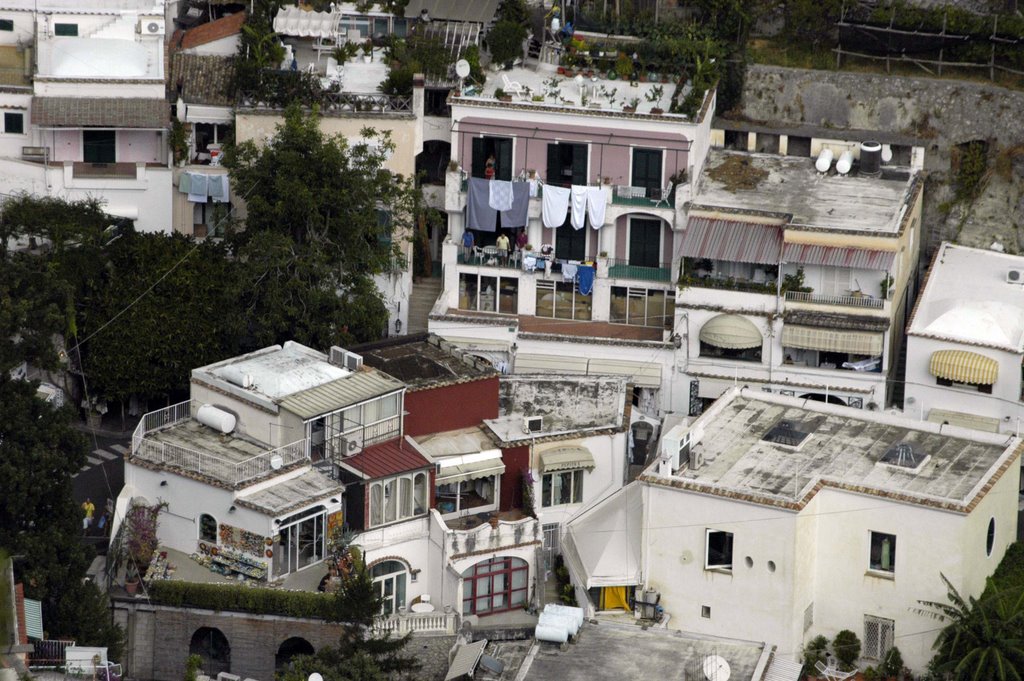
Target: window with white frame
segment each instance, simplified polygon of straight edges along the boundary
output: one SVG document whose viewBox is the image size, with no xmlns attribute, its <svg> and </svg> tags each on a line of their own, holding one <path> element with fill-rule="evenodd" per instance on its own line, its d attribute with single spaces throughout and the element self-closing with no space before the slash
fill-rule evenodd
<svg viewBox="0 0 1024 681">
<path fill-rule="evenodd" d="M 514 314 L 518 313 L 518 287 L 519 281 L 517 277 L 499 277 L 466 273 L 461 273 L 459 284 L 459 309 Z"/>
<path fill-rule="evenodd" d="M 733 533 L 719 530 L 706 529 L 706 558 L 705 569 L 731 570 L 733 566 Z"/>
<path fill-rule="evenodd" d="M 427 512 L 428 498 L 428 479 L 426 471 L 371 482 L 369 486 L 369 527 L 379 526 L 422 515 Z"/>
<path fill-rule="evenodd" d="M 869 569 L 878 572 L 894 573 L 895 568 L 896 546 L 896 539 L 895 535 L 880 532 L 870 531 L 870 540 Z"/>
<path fill-rule="evenodd" d="M 560 319 L 591 320 L 593 309 L 593 296 L 582 295 L 574 282 L 536 281 L 536 316 Z"/>
<path fill-rule="evenodd" d="M 542 506 L 546 507 L 571 504 L 582 503 L 582 492 L 584 469 L 554 472 L 542 476 Z"/>
<path fill-rule="evenodd" d="M 863 657 L 876 660 L 882 660 L 886 654 L 894 646 L 895 628 L 894 620 L 865 615 L 864 620 Z"/>
</svg>

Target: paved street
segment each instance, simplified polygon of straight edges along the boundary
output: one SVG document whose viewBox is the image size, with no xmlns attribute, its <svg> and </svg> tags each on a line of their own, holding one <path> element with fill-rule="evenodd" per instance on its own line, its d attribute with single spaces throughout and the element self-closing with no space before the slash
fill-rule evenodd
<svg viewBox="0 0 1024 681">
<path fill-rule="evenodd" d="M 95 547 L 98 554 L 105 554 L 107 544 L 105 531 L 100 531 L 97 525 L 105 507 L 107 498 L 116 499 L 124 484 L 124 474 L 123 457 L 129 451 L 130 433 L 125 433 L 124 437 L 114 437 L 107 435 L 95 435 L 87 432 L 85 435 L 92 451 L 88 456 L 85 464 L 73 478 L 73 494 L 76 504 L 82 504 L 89 497 L 96 507 L 94 524 L 89 533 L 82 538 L 84 542 Z"/>
</svg>

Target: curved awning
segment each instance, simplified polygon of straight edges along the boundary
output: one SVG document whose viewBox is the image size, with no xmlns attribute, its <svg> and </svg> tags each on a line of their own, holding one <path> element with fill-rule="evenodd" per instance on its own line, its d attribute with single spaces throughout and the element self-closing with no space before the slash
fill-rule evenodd
<svg viewBox="0 0 1024 681">
<path fill-rule="evenodd" d="M 540 453 L 541 463 L 541 472 L 545 474 L 558 471 L 583 469 L 592 470 L 596 465 L 592 454 L 588 448 L 581 446 L 563 446 Z"/>
<path fill-rule="evenodd" d="M 700 341 L 719 348 L 730 349 L 745 349 L 760 348 L 763 343 L 762 334 L 750 320 L 738 315 L 719 315 L 710 320 L 701 328 L 699 336 Z"/>
<path fill-rule="evenodd" d="M 496 449 L 475 454 L 437 459 L 438 467 L 435 480 L 435 485 L 453 484 L 503 474 L 505 470 L 501 450 Z"/>
<path fill-rule="evenodd" d="M 929 365 L 929 371 L 934 376 L 959 383 L 982 384 L 989 385 L 994 384 L 998 375 L 998 361 L 974 352 L 962 350 L 941 350 L 932 353 Z"/>
</svg>

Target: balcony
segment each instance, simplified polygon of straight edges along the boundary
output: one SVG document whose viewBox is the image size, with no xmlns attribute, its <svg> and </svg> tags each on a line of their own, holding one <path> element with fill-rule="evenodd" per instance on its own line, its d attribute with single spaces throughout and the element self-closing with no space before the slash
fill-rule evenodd
<svg viewBox="0 0 1024 681">
<path fill-rule="evenodd" d="M 643 187 L 619 185 L 613 187 L 612 198 L 613 205 L 629 206 L 651 208 L 660 207 L 674 209 L 674 197 L 675 191 L 674 184 L 666 196 L 665 189 L 650 189 Z"/>
<path fill-rule="evenodd" d="M 608 258 L 607 274 L 608 278 L 626 279 L 663 282 L 670 282 L 672 278 L 672 263 L 663 261 L 656 266 L 631 265 L 628 259 Z"/>
<path fill-rule="evenodd" d="M 96 178 L 137 179 L 137 166 L 136 162 L 104 163 L 74 162 L 72 166 L 72 175 L 74 179 Z"/>
<path fill-rule="evenodd" d="M 885 299 L 859 295 L 827 295 L 810 292 L 794 291 L 785 291 L 786 302 L 805 303 L 820 305 L 853 307 L 880 310 L 885 307 Z"/>
<path fill-rule="evenodd" d="M 437 511 L 432 510 L 433 519 L 443 531 L 445 544 L 449 557 L 481 551 L 495 551 L 538 540 L 540 528 L 536 518 L 524 516 L 522 512 L 517 510 L 506 512 L 475 514 L 445 521 Z"/>
<path fill-rule="evenodd" d="M 275 449 L 267 449 L 265 444 L 234 434 L 224 435 L 193 420 L 193 404 L 187 401 L 145 415 L 133 433 L 130 461 L 143 462 L 173 471 L 194 474 L 213 479 L 237 489 L 253 481 L 285 470 L 308 460 L 305 438 Z"/>
<path fill-rule="evenodd" d="M 399 638 L 410 633 L 424 634 L 425 633 L 453 635 L 457 632 L 459 621 L 459 615 L 448 608 L 442 611 L 423 613 L 413 613 L 401 612 L 389 615 L 378 617 L 373 624 L 373 633 L 377 636 L 388 634 Z"/>
</svg>

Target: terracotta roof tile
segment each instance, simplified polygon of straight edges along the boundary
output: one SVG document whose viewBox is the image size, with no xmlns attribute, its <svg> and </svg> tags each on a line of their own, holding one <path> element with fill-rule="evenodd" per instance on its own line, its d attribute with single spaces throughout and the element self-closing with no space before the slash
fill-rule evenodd
<svg viewBox="0 0 1024 681">
<path fill-rule="evenodd" d="M 166 128 L 169 124 L 169 107 L 165 99 L 131 98 L 70 97 L 37 97 L 33 98 L 31 118 L 33 124 L 48 127 Z"/>
<path fill-rule="evenodd" d="M 371 445 L 352 457 L 346 458 L 340 462 L 343 467 L 354 471 L 364 476 L 368 479 L 376 479 L 402 473 L 431 467 L 431 463 L 427 460 L 407 442 L 400 438 L 396 438 L 382 443 Z"/>
<path fill-rule="evenodd" d="M 177 100 L 179 87 L 182 99 L 189 104 L 220 106 L 231 106 L 233 102 L 231 92 L 234 67 L 234 57 L 175 53 L 171 59 L 171 74 L 168 80 L 168 99 L 173 102 Z"/>
<path fill-rule="evenodd" d="M 245 12 L 239 12 L 195 27 L 186 31 L 181 40 L 181 49 L 188 49 L 213 42 L 230 36 L 239 33 L 246 17 Z"/>
</svg>

